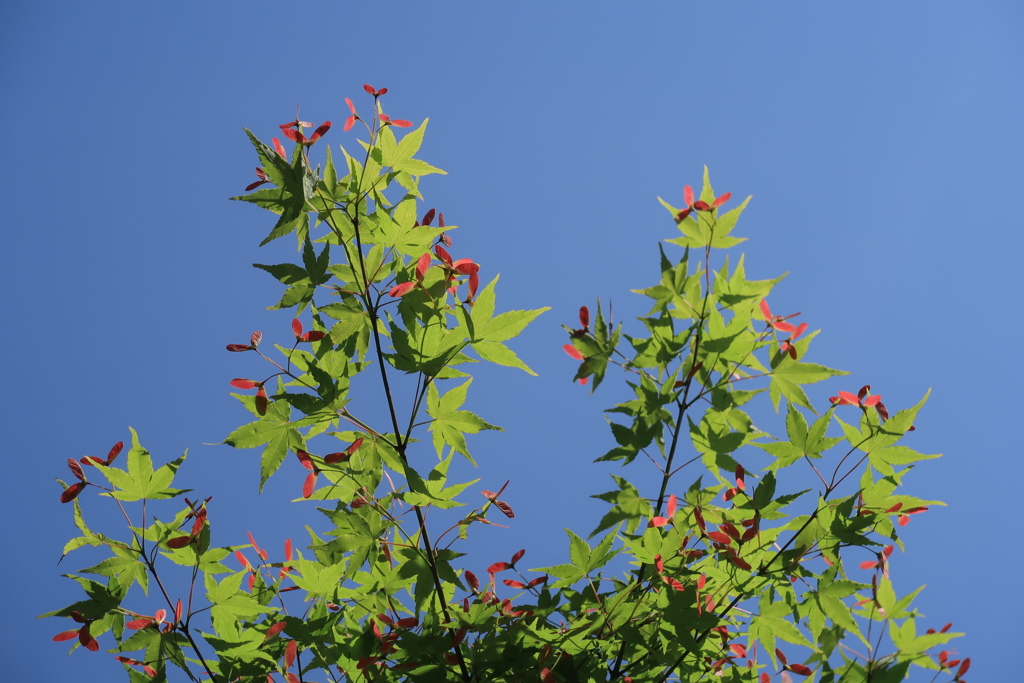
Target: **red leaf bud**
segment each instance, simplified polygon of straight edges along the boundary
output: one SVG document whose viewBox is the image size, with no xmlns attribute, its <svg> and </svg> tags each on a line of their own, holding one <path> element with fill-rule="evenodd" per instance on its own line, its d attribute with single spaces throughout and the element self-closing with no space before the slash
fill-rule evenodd
<svg viewBox="0 0 1024 683">
<path fill-rule="evenodd" d="M 112 463 L 116 458 L 123 448 L 124 444 L 123 442 L 118 442 L 112 447 L 108 453 L 106 461 L 108 465 Z"/>
<path fill-rule="evenodd" d="M 510 518 L 514 518 L 515 514 L 513 510 L 510 505 L 503 501 L 499 500 L 493 500 L 494 504 L 506 517 Z"/>
<path fill-rule="evenodd" d="M 298 643 L 293 639 L 288 642 L 285 650 L 284 661 L 285 668 L 291 667 L 295 660 L 297 655 Z"/>
<path fill-rule="evenodd" d="M 715 199 L 712 205 L 711 204 L 712 208 L 716 208 L 722 205 L 728 201 L 731 197 L 731 192 L 727 192 Z"/>
<path fill-rule="evenodd" d="M 699 508 L 694 508 L 694 514 L 696 522 L 698 526 L 702 532 L 706 531 L 706 525 L 702 513 Z"/>
<path fill-rule="evenodd" d="M 302 465 L 307 469 L 311 471 L 315 469 L 315 466 L 307 452 L 301 449 L 296 449 L 296 454 Z"/>
<path fill-rule="evenodd" d="M 86 485 L 84 482 L 79 482 L 67 488 L 60 496 L 60 502 L 65 503 L 69 502 L 76 498 L 84 489 Z"/>
<path fill-rule="evenodd" d="M 412 281 L 393 286 L 388 292 L 389 296 L 396 298 L 400 298 L 414 289 L 417 283 Z"/>
<path fill-rule="evenodd" d="M 487 572 L 492 575 L 510 568 L 511 565 L 505 562 L 496 562 L 488 567 Z"/>
<path fill-rule="evenodd" d="M 268 397 L 265 389 L 261 384 L 257 390 L 255 398 L 255 405 L 257 412 L 260 416 L 264 416 L 266 414 L 268 407 Z"/>
<path fill-rule="evenodd" d="M 330 128 L 332 124 L 331 121 L 326 121 L 317 128 L 316 129 L 309 139 L 306 144 L 311 145 L 323 136 Z"/>
<path fill-rule="evenodd" d="M 442 262 L 449 266 L 453 265 L 452 264 L 452 258 L 446 249 L 440 245 L 435 245 L 434 250 L 435 253 Z"/>
<path fill-rule="evenodd" d="M 317 472 L 314 470 L 307 476 L 304 482 L 302 490 L 303 498 L 307 499 L 311 497 L 315 489 L 316 480 L 317 476 Z"/>
<path fill-rule="evenodd" d="M 345 460 L 350 456 L 347 452 L 336 452 L 325 455 L 323 459 L 326 464 L 336 464 Z"/>
<path fill-rule="evenodd" d="M 294 142 L 300 143 L 304 143 L 305 139 L 304 135 L 300 132 L 291 127 L 282 127 L 282 133 L 285 137 Z"/>
<path fill-rule="evenodd" d="M 860 402 L 858 397 L 853 394 L 849 392 L 843 391 L 838 392 L 840 406 L 841 405 L 859 405 Z"/>
<path fill-rule="evenodd" d="M 708 532 L 707 535 L 712 541 L 728 545 L 732 540 L 729 535 L 718 531 L 714 531 L 712 532 Z"/>
<path fill-rule="evenodd" d="M 69 458 L 67 461 L 68 466 L 74 476 L 80 480 L 80 481 L 85 482 L 86 480 L 81 464 L 77 460 L 73 458 Z"/>
<path fill-rule="evenodd" d="M 957 679 L 961 677 L 968 672 L 971 664 L 971 658 L 965 658 L 960 665 L 956 675 Z"/>
<path fill-rule="evenodd" d="M 740 534 L 737 528 L 732 524 L 728 523 L 720 524 L 720 529 L 733 539 L 735 540 L 739 540 Z"/>
<path fill-rule="evenodd" d="M 569 355 L 573 358 L 579 360 L 584 360 L 584 356 L 576 347 L 571 344 L 563 345 L 563 350 Z"/>
<path fill-rule="evenodd" d="M 728 555 L 725 559 L 737 567 L 745 571 L 750 571 L 752 568 L 750 564 L 741 558 L 733 555 Z"/>
<path fill-rule="evenodd" d="M 280 621 L 271 626 L 267 631 L 264 639 L 267 640 L 278 635 L 286 628 L 287 624 L 285 621 Z"/>
<path fill-rule="evenodd" d="M 89 634 L 86 626 L 79 631 L 79 642 L 87 649 L 94 652 L 99 651 L 99 643 Z"/>
<path fill-rule="evenodd" d="M 685 586 L 681 582 L 674 578 L 665 576 L 663 579 L 670 587 L 677 591 L 681 591 L 685 590 Z"/>
<path fill-rule="evenodd" d="M 432 260 L 429 252 L 422 254 L 418 260 L 415 272 L 417 279 L 421 284 L 430 265 Z"/>
</svg>

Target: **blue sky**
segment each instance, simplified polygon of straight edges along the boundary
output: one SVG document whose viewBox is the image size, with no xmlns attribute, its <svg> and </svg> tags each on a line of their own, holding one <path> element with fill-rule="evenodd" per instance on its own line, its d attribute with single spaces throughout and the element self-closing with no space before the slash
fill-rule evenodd
<svg viewBox="0 0 1024 683">
<path fill-rule="evenodd" d="M 483 370 L 470 393 L 476 412 L 507 430 L 473 441 L 483 488 L 497 489 L 506 478 L 518 519 L 475 545 L 481 567 L 526 546 L 533 566 L 565 561 L 563 526 L 588 532 L 603 508 L 587 496 L 607 489 L 609 469 L 589 464 L 612 444 L 600 412 L 622 394 L 612 386 L 592 397 L 569 383 L 574 366 L 559 348 L 580 304 L 611 300 L 623 318 L 647 312 L 634 290 L 657 278 L 657 242 L 675 231 L 655 197 L 680 205 L 682 185 L 697 184 L 706 163 L 716 189 L 754 198 L 738 228 L 752 277 L 792 273 L 773 295 L 773 309 L 800 311 L 818 335 L 811 359 L 852 373 L 816 390 L 816 400 L 870 383 L 892 409 L 909 405 L 933 390 L 911 444 L 919 451 L 946 454 L 908 477 L 909 492 L 950 504 L 913 518 L 892 571 L 900 591 L 929 584 L 917 605 L 932 621 L 969 632 L 958 644 L 973 659 L 972 680 L 1009 680 L 1020 630 L 1018 486 L 1023 471 L 1014 426 L 1019 420 L 1020 274 L 1021 222 L 1012 209 L 1022 176 L 1024 11 L 1017 3 L 643 3 L 294 3 L 9 2 L 0 12 L 0 113 L 4 123 L 2 267 L 7 451 L 1 539 L 9 584 L 1 650 L 11 680 L 102 680 L 118 667 L 105 656 L 67 650 L 49 639 L 66 625 L 34 616 L 75 600 L 77 588 L 58 575 L 86 564 L 73 556 L 57 567 L 61 547 L 74 531 L 53 476 L 65 476 L 65 458 L 104 454 L 134 426 L 156 458 L 173 459 L 188 447 L 187 483 L 220 505 L 222 543 L 243 543 L 245 529 L 266 529 L 270 546 L 300 532 L 310 510 L 277 502 L 295 495 L 302 473 L 284 473 L 256 499 L 256 454 L 213 445 L 245 419 L 226 382 L 244 374 L 242 361 L 222 349 L 255 329 L 287 339 L 289 313 L 263 310 L 276 300 L 277 283 L 249 265 L 291 259 L 286 241 L 258 250 L 269 219 L 252 207 L 226 201 L 251 181 L 255 158 L 241 127 L 267 139 L 301 107 L 302 119 L 340 123 L 365 82 L 390 89 L 385 106 L 394 117 L 430 121 L 422 157 L 449 172 L 423 181 L 427 203 L 446 213 L 460 251 L 501 276 L 500 308 L 552 307 L 515 346 L 540 376 Z M 326 140 L 356 147 L 337 128 Z"/>
</svg>

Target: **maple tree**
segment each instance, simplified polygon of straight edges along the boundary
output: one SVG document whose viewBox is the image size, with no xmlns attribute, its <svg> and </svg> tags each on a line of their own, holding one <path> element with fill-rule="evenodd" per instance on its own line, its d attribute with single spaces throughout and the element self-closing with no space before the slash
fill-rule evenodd
<svg viewBox="0 0 1024 683">
<path fill-rule="evenodd" d="M 804 387 L 846 373 L 806 360 L 815 333 L 772 312 L 767 300 L 778 280 L 747 280 L 743 256 L 731 261 L 728 251 L 743 240 L 732 233 L 750 198 L 726 211 L 732 193 L 715 194 L 706 170 L 699 193 L 687 184 L 682 209 L 662 200 L 679 234 L 666 241 L 682 252 L 673 259 L 661 247 L 657 283 L 637 291 L 649 300 L 640 335 L 627 334 L 603 305 L 583 306 L 563 348 L 579 364 L 572 379 L 596 391 L 612 368 L 620 368 L 634 397 L 607 410 L 614 446 L 596 460 L 657 470 L 657 490 L 642 491 L 624 476 L 615 476 L 616 488 L 596 495 L 608 508 L 586 537 L 568 530 L 568 562 L 526 569 L 526 548 L 474 571 L 451 546 L 516 513 L 501 488 L 478 497 L 448 472 L 457 456 L 473 462 L 468 435 L 499 428 L 467 409 L 473 361 L 533 372 L 508 344 L 547 308 L 497 312 L 496 284 L 471 257 L 452 258 L 454 227 L 432 208 L 420 216 L 419 178 L 442 171 L 417 158 L 426 127 L 384 113 L 381 89 L 366 86 L 374 112 L 363 119 L 350 98 L 344 133 L 363 123 L 362 153 L 336 162 L 328 146 L 322 166 L 313 167 L 308 154 L 332 129 L 297 119 L 279 126 L 292 151 L 274 137 L 268 145 L 246 130 L 258 156 L 257 178 L 239 198 L 278 216 L 263 245 L 292 234 L 298 243 L 299 263 L 255 264 L 285 288 L 274 308 L 295 309 L 289 344 L 265 350 L 261 331 L 225 349 L 259 358 L 270 374 L 229 380 L 250 418 L 223 440 L 229 447 L 259 450 L 260 488 L 281 470 L 304 473 L 296 500 L 313 502 L 330 527 L 272 553 L 251 532 L 243 545 L 215 545 L 209 521 L 220 512 L 172 485 L 185 455 L 157 467 L 133 430 L 123 467 L 119 467 L 120 441 L 105 458 L 68 459 L 74 483 L 59 482 L 80 533 L 63 552 L 89 545 L 110 552 L 106 560 L 68 576 L 83 587 L 85 598 L 48 614 L 75 622 L 53 638 L 95 652 L 105 648 L 134 681 L 164 680 L 173 672 L 194 681 L 607 681 L 790 680 L 792 675 L 842 681 L 900 681 L 914 665 L 945 681 L 963 681 L 971 663 L 946 645 L 956 636 L 948 625 L 923 630 L 911 594 L 898 596 L 888 573 L 901 527 L 936 503 L 905 493 L 902 479 L 914 464 L 930 457 L 902 443 L 926 399 L 891 414 L 877 394 L 839 390 L 826 406 L 814 406 Z M 86 522 L 83 501 L 117 505 L 128 525 L 116 534 L 93 530 Z M 379 381 L 382 418 L 352 408 L 352 381 L 359 375 Z M 749 409 L 760 401 L 784 417 L 784 437 L 757 427 Z M 818 482 L 811 490 L 782 490 L 779 474 L 790 467 L 808 468 Z M 149 616 L 131 609 L 139 589 L 157 591 L 167 605 Z M 464 509 L 444 528 L 428 524 L 425 512 Z M 189 590 L 176 595 L 164 577 L 183 573 Z"/>
</svg>

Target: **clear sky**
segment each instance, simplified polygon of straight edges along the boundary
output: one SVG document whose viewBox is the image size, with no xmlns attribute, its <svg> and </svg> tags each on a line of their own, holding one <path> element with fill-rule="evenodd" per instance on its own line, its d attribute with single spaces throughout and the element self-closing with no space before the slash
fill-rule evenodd
<svg viewBox="0 0 1024 683">
<path fill-rule="evenodd" d="M 519 513 L 510 529 L 478 534 L 481 567 L 526 546 L 532 567 L 566 561 L 563 526 L 587 533 L 603 506 L 587 496 L 607 490 L 611 469 L 590 464 L 612 446 L 600 412 L 621 395 L 614 375 L 594 398 L 569 381 L 575 366 L 559 348 L 580 304 L 611 300 L 623 318 L 647 313 L 633 290 L 657 279 L 657 243 L 676 231 L 655 197 L 680 205 L 682 185 L 697 184 L 707 163 L 716 189 L 754 198 L 739 226 L 749 274 L 764 278 L 792 272 L 774 296 L 773 309 L 802 311 L 812 329 L 821 329 L 809 359 L 853 373 L 812 391 L 816 400 L 870 383 L 891 408 L 906 407 L 933 389 L 910 446 L 945 457 L 925 463 L 907 479 L 910 493 L 950 504 L 915 517 L 904 533 L 908 551 L 893 560 L 893 577 L 902 592 L 929 584 L 917 605 L 932 620 L 969 633 L 958 645 L 975 661 L 969 679 L 990 682 L 1017 677 L 1022 601 L 1019 581 L 1020 393 L 1021 220 L 1010 206 L 1019 198 L 1024 154 L 1024 6 L 1008 1 L 902 3 L 488 2 L 40 2 L 5 3 L 0 11 L 0 114 L 5 132 L 0 187 L 5 460 L 1 555 L 7 586 L 0 652 L 5 680 L 108 680 L 121 674 L 108 655 L 75 652 L 49 639 L 67 625 L 33 617 L 77 599 L 77 587 L 58 575 L 85 566 L 74 554 L 58 567 L 61 546 L 75 531 L 53 478 L 66 475 L 65 458 L 103 454 L 133 426 L 157 459 L 170 459 L 189 449 L 185 482 L 219 506 L 218 544 L 245 543 L 245 529 L 265 529 L 270 546 L 300 535 L 311 509 L 277 502 L 296 495 L 303 473 L 284 472 L 256 499 L 257 453 L 213 445 L 246 418 L 226 384 L 250 362 L 223 351 L 255 329 L 287 339 L 289 313 L 263 309 L 275 301 L 278 283 L 249 264 L 288 261 L 290 242 L 256 249 L 270 225 L 262 211 L 226 200 L 250 183 L 256 161 L 242 126 L 267 139 L 292 117 L 340 123 L 365 82 L 390 89 L 386 105 L 394 117 L 430 121 L 422 157 L 450 174 L 423 181 L 427 202 L 456 224 L 459 253 L 502 275 L 499 307 L 552 307 L 514 347 L 541 377 L 506 370 L 482 372 L 470 395 L 477 413 L 507 430 L 472 441 L 484 489 L 512 479 L 505 496 Z M 356 146 L 338 127 L 325 140 Z"/>
</svg>

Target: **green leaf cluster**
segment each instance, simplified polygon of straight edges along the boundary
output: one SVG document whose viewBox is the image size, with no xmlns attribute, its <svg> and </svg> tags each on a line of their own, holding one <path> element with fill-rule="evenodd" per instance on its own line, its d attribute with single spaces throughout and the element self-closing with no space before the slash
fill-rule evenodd
<svg viewBox="0 0 1024 683">
<path fill-rule="evenodd" d="M 295 309 L 292 329 L 228 347 L 257 359 L 267 374 L 234 382 L 247 419 L 223 440 L 227 447 L 259 451 L 260 488 L 282 469 L 295 483 L 295 500 L 312 513 L 305 530 L 279 552 L 250 542 L 216 546 L 213 531 L 220 511 L 172 486 L 185 455 L 156 468 L 133 430 L 123 469 L 114 461 L 70 468 L 83 486 L 65 488 L 80 535 L 67 543 L 64 554 L 88 546 L 108 556 L 71 575 L 86 597 L 48 615 L 73 619 L 75 629 L 56 638 L 89 647 L 96 638 L 119 657 L 131 681 L 167 680 L 173 670 L 194 681 L 334 680 L 339 681 L 751 681 L 780 672 L 844 681 L 901 679 L 911 665 L 939 669 L 935 653 L 957 634 L 919 627 L 912 594 L 900 596 L 890 576 L 890 559 L 909 516 L 938 504 L 903 492 L 903 479 L 925 456 L 906 444 L 922 402 L 890 414 L 879 398 L 849 386 L 825 405 L 808 388 L 847 373 L 807 360 L 815 334 L 766 304 L 781 279 L 749 280 L 744 257 L 723 253 L 744 241 L 733 233 L 750 198 L 727 210 L 729 196 L 715 194 L 706 169 L 699 193 L 679 209 L 663 201 L 678 231 L 659 251 L 656 283 L 635 291 L 647 299 L 648 312 L 631 322 L 616 321 L 601 301 L 568 331 L 571 354 L 581 359 L 573 378 L 596 388 L 621 369 L 629 397 L 606 410 L 610 448 L 594 460 L 619 469 L 612 489 L 593 496 L 608 506 L 587 536 L 569 529 L 565 560 L 526 570 L 522 551 L 480 572 L 462 550 L 471 529 L 514 522 L 514 510 L 499 492 L 484 491 L 484 504 L 452 463 L 471 456 L 474 434 L 502 429 L 472 410 L 473 364 L 484 362 L 535 374 L 508 344 L 546 309 L 497 311 L 497 276 L 485 282 L 480 265 L 460 253 L 442 216 L 422 208 L 419 177 L 443 172 L 418 158 L 427 122 L 399 136 L 403 121 L 386 117 L 377 91 L 359 154 L 327 152 L 321 169 L 309 160 L 315 144 L 297 144 L 287 155 L 248 132 L 269 187 L 238 197 L 277 216 L 263 244 L 294 233 L 299 255 L 295 263 L 256 264 L 284 289 L 272 309 Z M 118 534 L 87 527 L 79 494 L 84 487 L 121 508 L 128 525 Z M 158 610 L 134 611 L 147 595 L 165 605 Z"/>
</svg>

